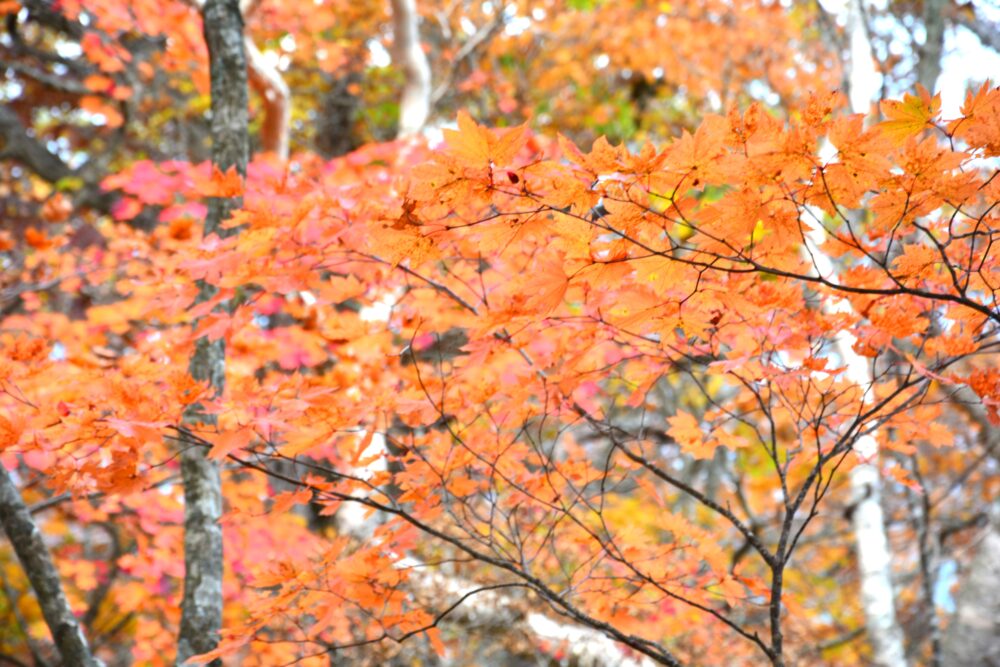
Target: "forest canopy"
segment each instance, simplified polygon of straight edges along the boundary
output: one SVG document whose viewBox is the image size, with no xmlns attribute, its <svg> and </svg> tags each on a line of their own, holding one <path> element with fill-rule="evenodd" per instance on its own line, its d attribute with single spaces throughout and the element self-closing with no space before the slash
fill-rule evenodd
<svg viewBox="0 0 1000 667">
<path fill-rule="evenodd" d="M 167 665 L 616 666 L 844 665 L 973 667 L 1000 660 L 1000 396 L 1000 12 L 988 2 L 892 1 L 314 0 L 0 0 L 0 664 L 19 667 Z"/>
</svg>

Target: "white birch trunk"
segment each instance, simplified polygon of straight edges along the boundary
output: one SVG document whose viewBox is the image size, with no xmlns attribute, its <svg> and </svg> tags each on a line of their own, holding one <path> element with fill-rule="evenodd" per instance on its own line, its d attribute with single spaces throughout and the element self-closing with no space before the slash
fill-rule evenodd
<svg viewBox="0 0 1000 667">
<path fill-rule="evenodd" d="M 338 508 L 334 518 L 334 523 L 339 533 L 348 534 L 363 542 L 370 541 L 377 526 L 385 521 L 385 517 L 381 511 L 375 512 L 360 503 L 345 503 Z M 388 470 L 388 452 L 384 434 L 375 432 L 372 436 L 371 441 L 358 458 L 372 461 L 366 465 L 350 469 L 349 475 L 368 481 L 377 473 Z M 372 492 L 355 491 L 352 495 L 359 498 L 369 498 Z"/>
<path fill-rule="evenodd" d="M 866 621 L 866 629 L 873 653 L 873 664 L 882 667 L 906 667 L 906 662 L 902 631 L 895 614 L 895 599 L 891 575 L 891 552 L 885 529 L 881 500 L 881 480 L 878 467 L 879 449 L 875 434 L 866 434 L 855 440 L 854 451 L 860 462 L 850 471 L 850 483 L 853 499 L 852 519 L 858 559 L 861 599 Z M 850 51 L 845 76 L 851 108 L 856 113 L 868 113 L 873 99 L 880 87 L 880 78 L 874 66 L 869 35 L 865 24 L 862 0 L 849 0 L 846 7 Z M 854 351 L 855 337 L 844 330 L 837 336 L 836 349 L 847 370 L 847 377 L 867 393 L 874 382 L 868 361 Z M 820 229 L 810 235 L 807 241 L 813 263 L 818 274 L 837 283 L 836 267 L 820 248 L 826 234 Z M 823 307 L 829 312 L 847 312 L 852 308 L 847 301 L 828 296 Z"/>
<path fill-rule="evenodd" d="M 431 72 L 427 57 L 421 46 L 418 25 L 419 15 L 415 0 L 391 0 L 394 41 L 392 53 L 397 65 L 403 70 L 405 80 L 400 104 L 399 139 L 412 136 L 420 132 L 426 123 L 430 114 L 431 102 Z"/>
</svg>

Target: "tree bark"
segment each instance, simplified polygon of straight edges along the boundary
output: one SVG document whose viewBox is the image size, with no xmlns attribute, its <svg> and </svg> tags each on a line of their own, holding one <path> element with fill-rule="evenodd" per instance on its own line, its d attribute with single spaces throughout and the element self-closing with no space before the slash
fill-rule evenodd
<svg viewBox="0 0 1000 667">
<path fill-rule="evenodd" d="M 416 5 L 416 0 L 391 0 L 394 38 L 393 56 L 403 71 L 405 79 L 402 97 L 400 104 L 400 117 L 398 137 L 402 138 L 414 135 L 422 129 L 430 115 L 431 99 L 431 73 L 429 64 L 420 42 L 418 25 L 419 15 Z"/>
<path fill-rule="evenodd" d="M 41 534 L 22 498 L 4 466 L 0 463 L 0 522 L 30 582 L 54 641 L 64 664 L 82 667 L 98 667 L 104 664 L 93 656 L 80 624 L 69 605 L 62 588 L 60 576 L 52 561 Z"/>
<path fill-rule="evenodd" d="M 73 171 L 58 157 L 50 152 L 43 144 L 29 135 L 27 129 L 12 109 L 0 106 L 0 159 L 12 159 L 20 163 L 45 180 L 51 183 L 72 175 Z"/>
<path fill-rule="evenodd" d="M 925 36 L 924 43 L 917 49 L 917 82 L 933 93 L 941 71 L 941 60 L 943 52 L 945 25 L 945 0 L 923 0 L 923 23 L 925 30 Z"/>
<path fill-rule="evenodd" d="M 853 448 L 862 461 L 851 470 L 850 481 L 853 497 L 852 520 L 857 551 L 862 605 L 865 613 L 867 634 L 873 650 L 874 663 L 880 667 L 905 667 L 906 662 L 902 630 L 895 613 L 895 598 L 891 576 L 891 553 L 885 529 L 881 498 L 881 479 L 878 466 L 879 448 L 874 434 L 868 434 L 858 439 Z M 878 90 L 869 34 L 864 19 L 863 0 L 851 0 L 848 7 L 848 27 L 851 51 L 847 69 L 848 89 L 852 111 L 863 114 L 869 112 L 874 92 Z M 837 348 L 851 378 L 866 392 L 874 381 L 868 362 L 854 351 L 854 337 L 844 331 L 838 339 Z M 835 308 L 844 306 L 830 304 Z"/>
<path fill-rule="evenodd" d="M 1000 595 L 996 594 L 1000 580 L 1000 500 L 994 500 L 988 523 L 976 545 L 972 562 L 958 589 L 955 612 L 949 622 L 942 642 L 943 664 L 952 667 L 1000 666 Z M 970 416 L 980 427 L 980 438 L 984 451 L 993 453 L 993 461 L 1000 461 L 996 454 L 1000 449 L 1000 429 L 991 423 L 977 396 L 966 390 L 956 395 L 959 400 L 966 403 Z"/>
<path fill-rule="evenodd" d="M 1000 579 L 1000 507 L 994 509 L 993 516 L 975 549 L 975 554 L 957 594 L 956 611 L 948 626 L 943 643 L 943 664 L 955 667 L 974 667 L 1000 665 L 1000 597 L 996 593 Z"/>
<path fill-rule="evenodd" d="M 976 15 L 974 11 L 952 11 L 952 20 L 956 25 L 961 26 L 973 33 L 979 40 L 983 46 L 989 47 L 996 51 L 1000 52 L 1000 26 L 994 22 L 980 17 Z"/>
<path fill-rule="evenodd" d="M 189 445 L 182 454 L 182 473 L 185 492 L 185 578 L 181 623 L 178 641 L 177 662 L 182 665 L 192 656 L 210 651 L 217 646 L 222 614 L 223 542 L 220 521 L 222 513 L 222 494 L 218 463 L 207 458 L 205 449 Z M 243 22 L 238 0 L 206 0 L 202 11 L 205 37 L 210 59 L 213 164 L 224 172 L 233 166 L 245 177 L 249 153 L 247 60 L 244 48 Z M 225 372 L 225 349 L 223 340 L 210 341 L 200 338 L 190 364 L 191 376 L 198 380 L 208 381 L 216 397 L 223 391 Z M 238 198 L 209 198 L 204 234 L 225 234 L 220 225 L 242 201 Z M 214 416 L 202 414 L 199 406 L 194 406 L 185 417 L 188 422 L 214 424 Z M 217 290 L 202 282 L 196 303 L 211 299 Z M 211 665 L 222 665 L 217 659 Z"/>
</svg>

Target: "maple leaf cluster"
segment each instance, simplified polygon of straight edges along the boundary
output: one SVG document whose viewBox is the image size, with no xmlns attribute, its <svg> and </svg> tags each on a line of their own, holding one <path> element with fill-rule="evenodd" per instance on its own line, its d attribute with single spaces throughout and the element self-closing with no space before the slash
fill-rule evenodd
<svg viewBox="0 0 1000 667">
<path fill-rule="evenodd" d="M 202 30 L 189 3 L 62 2 L 59 40 L 76 39 L 81 58 L 55 60 L 83 81 L 60 92 L 93 127 L 79 134 L 113 143 L 121 158 L 23 181 L 38 215 L 0 232 L 0 465 L 11 471 L 57 560 L 71 603 L 100 655 L 165 666 L 174 654 L 184 576 L 180 449 L 201 447 L 223 470 L 225 562 L 223 640 L 211 655 L 247 665 L 327 664 L 329 652 L 384 665 L 414 644 L 441 655 L 471 655 L 482 642 L 561 660 L 572 646 L 527 632 L 542 615 L 610 636 L 623 658 L 668 664 L 867 664 L 867 650 L 837 640 L 862 623 L 853 559 L 840 518 L 853 508 L 846 475 L 870 456 L 855 446 L 866 437 L 876 442 L 901 568 L 919 560 L 906 517 L 933 512 L 958 544 L 978 502 L 997 493 L 997 476 L 977 467 L 998 417 L 1000 89 L 987 84 L 968 94 L 958 118 L 942 119 L 940 99 L 924 90 L 881 104 L 881 122 L 843 113 L 837 94 L 814 94 L 838 79 L 820 50 L 801 54 L 783 38 L 803 16 L 773 3 L 613 3 L 532 12 L 536 30 L 514 35 L 491 2 L 466 8 L 484 29 L 482 46 L 436 41 L 431 55 L 447 66 L 446 109 L 483 104 L 490 128 L 461 111 L 440 144 L 377 142 L 379 102 L 396 94 L 394 79 L 351 80 L 381 28 L 385 3 L 342 2 L 321 16 L 305 3 L 268 3 L 247 22 L 308 85 L 369 103 L 346 156 L 259 155 L 243 176 L 203 162 L 208 85 Z M 5 605 L 33 635 L 42 622 L 9 551 L 0 560 Z M 225 345 L 225 389 L 218 393 L 188 372 L 198 340 Z M 243 198 L 218 235 L 201 232 L 209 198 Z M 790 104 L 779 116 L 742 92 L 761 80 Z M 442 35 L 468 33 L 457 12 L 444 8 L 433 21 Z M 915 618 L 920 607 L 915 576 L 903 579 L 900 608 Z M 10 34 L 20 56 L 34 58 L 47 43 Z M 317 95 L 292 111 L 296 121 L 322 110 Z M 476 599 L 491 607 L 501 632 L 476 615 Z M 518 110 L 538 106 L 538 119 L 517 124 Z M 463 624 L 503 638 L 470 639 Z M 860 381 L 845 350 L 871 371 Z M 61 140 L 64 127 L 31 129 Z M 472 73 L 465 64 L 477 47 L 483 52 Z M 12 23 L 22 8 L 0 3 Z M 32 20 L 52 17 L 26 2 Z M 725 62 L 705 72 L 706 53 Z M 18 101 L 14 120 L 34 113 Z M 319 130 L 298 127 L 294 143 Z M 511 55 L 542 50 L 540 61 Z"/>
<path fill-rule="evenodd" d="M 245 184 L 197 165 L 136 163 L 111 182 L 144 206 L 158 204 L 165 224 L 148 233 L 105 220 L 100 241 L 80 250 L 58 227 L 26 257 L 23 308 L 4 317 L 0 446 L 5 465 L 44 477 L 50 492 L 71 494 L 74 520 L 112 523 L 121 576 L 109 593 L 115 609 L 132 617 L 137 659 L 156 664 L 178 619 L 176 607 L 144 605 L 147 590 L 176 600 L 180 541 L 173 449 L 183 435 L 226 465 L 226 637 L 217 652 L 254 664 L 303 655 L 318 646 L 352 646 L 430 630 L 441 602 L 424 598 L 414 562 L 458 558 L 462 576 L 489 584 L 520 583 L 585 620 L 669 647 L 669 654 L 711 656 L 718 623 L 744 637 L 746 656 L 774 649 L 747 629 L 766 622 L 761 600 L 775 593 L 769 572 L 790 557 L 830 563 L 846 556 L 808 528 L 821 502 L 843 501 L 836 471 L 852 467 L 855 434 L 875 426 L 881 448 L 909 455 L 924 440 L 947 460 L 955 435 L 935 395 L 968 386 L 996 419 L 997 377 L 975 361 L 997 345 L 996 173 L 982 166 L 997 155 L 1000 91 L 985 86 L 967 99 L 962 118 L 944 124 L 928 95 L 886 105 L 886 121 L 865 128 L 860 117 L 833 113 L 837 100 L 819 95 L 789 124 L 756 107 L 709 119 L 660 149 L 649 144 L 634 152 L 599 139 L 589 152 L 532 134 L 526 126 L 490 131 L 462 114 L 440 150 L 373 146 L 332 163 L 303 159 L 298 174 L 265 159 L 252 164 Z M 779 596 L 788 613 L 787 641 L 808 656 L 810 639 L 830 630 L 816 610 L 838 595 L 804 572 L 790 570 Z M 196 339 L 205 336 L 227 343 L 226 390 L 215 399 L 185 372 Z M 876 367 L 892 354 L 909 370 L 882 373 L 866 388 L 849 379 L 833 346 L 845 330 Z M 190 222 L 202 214 L 199 197 L 241 191 L 245 203 L 226 225 L 239 234 L 203 237 Z M 365 541 L 330 527 L 329 518 L 360 503 L 378 526 Z M 83 596 L 102 575 L 83 565 L 66 575 Z M 217 427 L 180 426 L 185 408 L 198 402 Z M 787 542 L 767 539 L 789 514 L 805 520 Z M 740 475 L 701 492 L 699 477 L 728 466 Z M 820 272 L 814 254 L 835 256 L 844 268 L 835 276 Z M 218 288 L 215 298 L 192 308 L 199 280 Z M 922 483 L 897 466 L 886 473 L 906 486 Z M 842 299 L 850 308 L 823 310 L 822 298 Z M 73 299 L 70 315 L 52 302 Z M 820 158 L 824 141 L 836 152 Z"/>
</svg>

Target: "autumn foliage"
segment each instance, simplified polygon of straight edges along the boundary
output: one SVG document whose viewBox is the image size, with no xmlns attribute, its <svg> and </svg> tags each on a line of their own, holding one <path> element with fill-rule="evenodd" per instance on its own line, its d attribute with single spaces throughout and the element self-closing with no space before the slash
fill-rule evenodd
<svg viewBox="0 0 1000 667">
<path fill-rule="evenodd" d="M 989 83 L 968 93 L 958 118 L 941 118 L 939 98 L 922 89 L 865 116 L 846 113 L 838 92 L 806 94 L 782 116 L 741 99 L 663 142 L 580 143 L 525 122 L 488 128 L 461 111 L 441 142 L 373 142 L 334 160 L 299 151 L 288 162 L 260 153 L 244 178 L 195 160 L 134 158 L 101 177 L 97 191 L 115 200 L 84 221 L 55 193 L 45 197 L 37 219 L 1 232 L 4 267 L 0 334 L 0 456 L 43 526 L 73 606 L 109 661 L 124 647 L 133 664 L 171 665 L 184 575 L 178 448 L 202 447 L 223 469 L 225 561 L 223 638 L 214 656 L 242 665 L 328 664 L 330 651 L 361 664 L 387 664 L 409 649 L 468 661 L 489 641 L 562 660 L 572 644 L 532 638 L 521 622 L 539 613 L 610 637 L 625 659 L 666 664 L 867 664 L 866 645 L 837 639 L 861 624 L 849 531 L 847 475 L 867 455 L 854 449 L 861 435 L 875 437 L 901 571 L 899 613 L 917 615 L 921 602 L 915 530 L 904 520 L 915 504 L 931 507 L 942 524 L 965 521 L 978 498 L 997 494 L 997 476 L 973 464 L 980 438 L 1000 425 L 1000 373 L 996 369 L 1000 282 L 1000 89 Z M 156 77 L 112 39 L 82 40 L 94 68 L 79 106 L 117 126 L 133 93 L 124 76 Z M 225 340 L 225 391 L 217 397 L 188 373 L 196 340 Z M 157 66 L 202 72 L 184 59 L 204 57 L 197 29 L 178 19 Z M 507 637 L 458 629 L 479 596 L 509 614 Z M 236 197 L 244 203 L 224 225 L 230 235 L 202 235 L 206 197 Z M 0 570 L 10 601 L 28 594 L 15 562 L 0 546 Z M 836 345 L 846 337 L 871 370 L 871 383 L 852 378 Z M 182 122 L 154 95 L 144 110 L 167 125 Z M 26 601 L 16 606 L 31 634 L 45 635 L 36 610 Z M 109 12 L 100 25 L 107 32 L 159 17 L 141 13 L 119 27 Z M 196 402 L 218 425 L 191 424 L 184 414 Z M 296 57 L 319 58 L 311 36 Z M 194 306 L 205 283 L 218 292 Z M 305 20 L 286 6 L 280 22 Z M 2 647 L 29 645 L 0 633 Z"/>
</svg>

